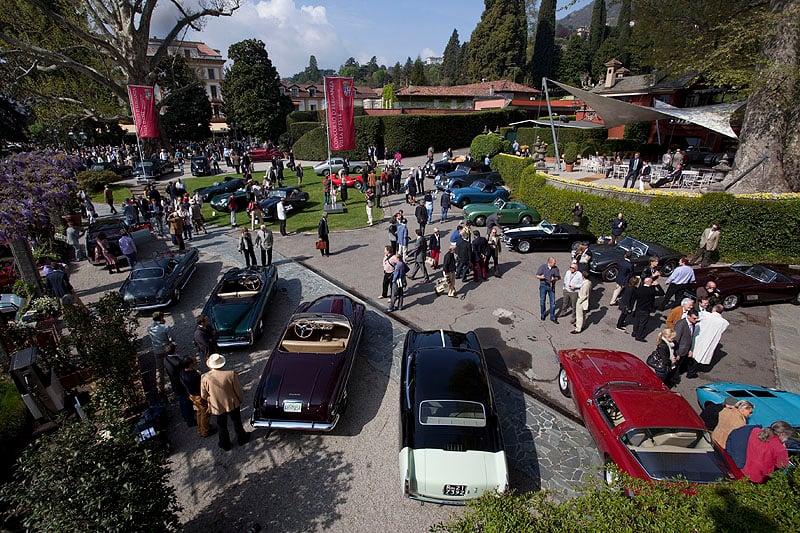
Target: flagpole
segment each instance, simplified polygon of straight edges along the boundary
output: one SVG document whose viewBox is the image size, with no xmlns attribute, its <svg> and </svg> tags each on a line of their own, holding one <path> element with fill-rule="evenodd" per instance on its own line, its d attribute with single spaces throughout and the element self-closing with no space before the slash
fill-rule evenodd
<svg viewBox="0 0 800 533">
<path fill-rule="evenodd" d="M 330 136 L 330 123 L 328 111 L 328 105 L 327 82 L 327 77 L 324 77 L 323 80 L 325 101 L 326 105 L 326 136 L 327 142 L 326 146 L 327 150 L 327 161 L 328 163 L 329 177 L 332 172 L 331 161 Z"/>
</svg>

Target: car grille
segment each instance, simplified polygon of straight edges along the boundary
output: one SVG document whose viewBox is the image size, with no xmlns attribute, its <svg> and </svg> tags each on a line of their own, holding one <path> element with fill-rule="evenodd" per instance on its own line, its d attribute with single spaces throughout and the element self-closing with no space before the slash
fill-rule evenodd
<svg viewBox="0 0 800 533">
<path fill-rule="evenodd" d="M 456 452 L 461 452 L 465 451 L 463 444 L 457 443 L 449 443 L 445 445 L 445 451 Z"/>
</svg>

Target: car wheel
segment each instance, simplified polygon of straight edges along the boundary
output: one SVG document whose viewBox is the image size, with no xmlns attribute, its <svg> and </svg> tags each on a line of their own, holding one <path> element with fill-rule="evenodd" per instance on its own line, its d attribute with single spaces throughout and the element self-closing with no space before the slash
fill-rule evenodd
<svg viewBox="0 0 800 533">
<path fill-rule="evenodd" d="M 263 325 L 263 319 L 259 319 L 255 329 L 255 338 L 260 338 L 263 333 L 264 330 Z"/>
<path fill-rule="evenodd" d="M 359 174 L 363 171 L 363 168 L 360 166 L 356 166 L 352 169 L 354 173 Z"/>
<path fill-rule="evenodd" d="M 723 298 L 722 303 L 725 310 L 732 310 L 736 308 L 740 305 L 741 301 L 741 297 L 737 294 L 732 294 Z"/>
<path fill-rule="evenodd" d="M 532 224 L 532 218 L 530 215 L 526 215 L 521 218 L 521 223 L 524 225 L 528 225 Z"/>
<path fill-rule="evenodd" d="M 673 272 L 676 267 L 676 263 L 673 261 L 667 261 L 663 266 L 659 265 L 659 270 L 663 276 L 669 276 Z"/>
<path fill-rule="evenodd" d="M 616 265 L 612 265 L 605 269 L 602 274 L 602 279 L 607 282 L 614 281 L 619 273 L 618 267 Z"/>
<path fill-rule="evenodd" d="M 795 305 L 800 305 L 800 293 L 798 293 L 791 301 L 792 304 Z"/>
<path fill-rule="evenodd" d="M 562 365 L 560 366 L 558 376 L 558 384 L 560 392 L 567 398 L 571 398 L 572 394 L 570 388 L 569 380 L 565 370 Z"/>
<path fill-rule="evenodd" d="M 479 227 L 482 227 L 486 225 L 486 217 L 484 216 L 477 216 L 474 220 L 475 225 Z"/>
<path fill-rule="evenodd" d="M 521 240 L 517 243 L 517 250 L 522 253 L 528 253 L 532 251 L 533 247 L 531 241 L 525 239 Z"/>
<path fill-rule="evenodd" d="M 603 475 L 605 483 L 609 486 L 614 486 L 618 479 L 618 474 L 616 465 L 610 458 L 606 457 L 603 469 Z"/>
<path fill-rule="evenodd" d="M 459 204 L 459 207 L 462 207 L 469 204 L 470 202 L 470 198 L 468 197 L 466 197 L 462 199 Z"/>
<path fill-rule="evenodd" d="M 330 170 L 328 169 L 324 169 L 322 173 L 322 175 L 327 177 L 328 176 L 330 175 Z"/>
</svg>

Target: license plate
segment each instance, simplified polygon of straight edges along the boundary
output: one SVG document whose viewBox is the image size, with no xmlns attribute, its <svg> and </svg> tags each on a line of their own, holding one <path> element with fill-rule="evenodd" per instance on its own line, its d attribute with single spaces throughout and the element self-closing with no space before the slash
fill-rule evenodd
<svg viewBox="0 0 800 533">
<path fill-rule="evenodd" d="M 301 412 L 302 408 L 302 401 L 285 401 L 283 407 L 284 412 Z"/>
<path fill-rule="evenodd" d="M 443 491 L 444 496 L 465 496 L 467 487 L 464 485 L 455 485 L 445 484 Z"/>
</svg>

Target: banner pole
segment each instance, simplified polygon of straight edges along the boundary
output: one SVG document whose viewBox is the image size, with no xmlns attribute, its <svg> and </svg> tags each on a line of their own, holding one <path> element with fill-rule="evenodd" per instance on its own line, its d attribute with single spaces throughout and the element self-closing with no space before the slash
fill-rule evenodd
<svg viewBox="0 0 800 533">
<path fill-rule="evenodd" d="M 330 136 L 330 122 L 328 110 L 328 102 L 327 81 L 327 77 L 324 77 L 323 81 L 325 101 L 326 105 L 326 121 L 327 159 L 328 164 L 329 176 L 332 172 L 331 161 Z"/>
</svg>

